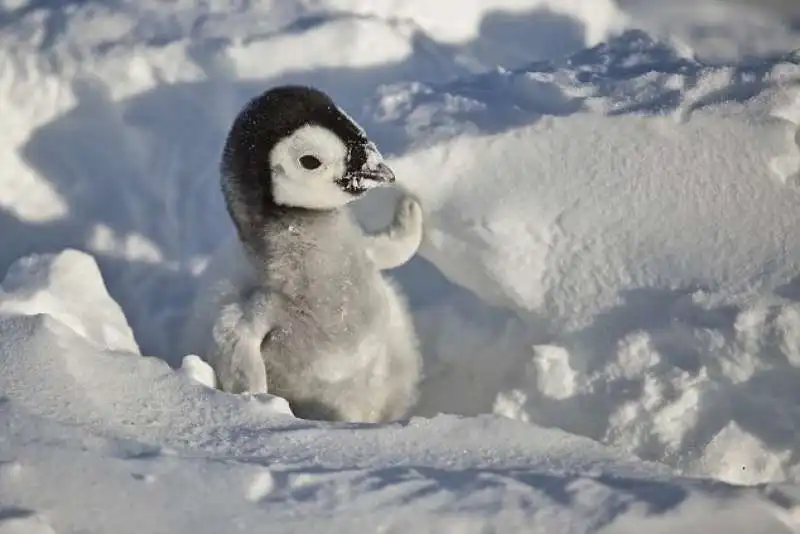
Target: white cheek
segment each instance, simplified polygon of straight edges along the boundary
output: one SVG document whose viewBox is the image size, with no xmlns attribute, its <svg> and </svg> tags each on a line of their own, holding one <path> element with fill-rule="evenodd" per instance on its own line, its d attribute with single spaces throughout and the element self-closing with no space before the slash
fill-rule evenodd
<svg viewBox="0 0 800 534">
<path fill-rule="evenodd" d="M 280 205 L 313 209 L 330 209 L 342 206 L 353 200 L 352 196 L 344 192 L 333 181 L 311 181 L 305 182 L 301 179 L 292 179 L 282 174 L 273 177 L 273 197 L 276 203 Z"/>
<path fill-rule="evenodd" d="M 345 173 L 344 164 L 346 156 L 346 149 L 339 139 L 330 131 L 317 126 L 304 126 L 285 139 L 275 145 L 270 155 L 272 166 L 272 195 L 275 202 L 280 205 L 313 209 L 331 209 L 343 206 L 356 198 L 341 189 L 335 182 Z M 313 171 L 302 168 L 298 160 L 304 154 L 314 155 L 324 162 L 325 167 Z"/>
</svg>

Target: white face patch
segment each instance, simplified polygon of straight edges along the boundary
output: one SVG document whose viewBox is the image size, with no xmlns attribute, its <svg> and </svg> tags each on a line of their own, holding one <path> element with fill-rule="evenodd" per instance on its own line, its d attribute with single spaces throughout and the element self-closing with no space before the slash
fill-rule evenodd
<svg viewBox="0 0 800 534">
<path fill-rule="evenodd" d="M 314 209 L 330 209 L 340 207 L 354 200 L 354 196 L 345 192 L 334 182 L 343 176 L 346 170 L 347 148 L 337 135 L 326 128 L 315 125 L 307 125 L 300 128 L 274 146 L 270 154 L 273 194 L 274 201 L 281 205 Z"/>
</svg>

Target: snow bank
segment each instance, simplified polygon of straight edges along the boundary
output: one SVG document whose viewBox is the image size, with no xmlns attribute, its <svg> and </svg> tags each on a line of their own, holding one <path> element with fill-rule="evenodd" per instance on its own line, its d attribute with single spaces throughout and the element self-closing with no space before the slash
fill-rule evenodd
<svg viewBox="0 0 800 534">
<path fill-rule="evenodd" d="M 92 258 L 75 250 L 68 250 L 56 256 L 50 255 L 24 257 L 12 265 L 0 286 L 0 315 L 35 315 L 46 311 L 52 317 L 70 328 L 79 335 L 103 348 L 115 351 L 139 352 L 133 334 L 121 309 L 108 295 L 99 270 Z"/>
<path fill-rule="evenodd" d="M 128 327 L 106 292 L 91 257 L 73 250 L 59 254 L 26 258 L 12 267 L 12 280 L 3 282 L 3 303 L 10 311 L 0 315 L 0 422 L 3 438 L 0 442 L 0 532 L 223 532 L 231 528 L 255 532 L 270 524 L 270 532 L 308 532 L 324 526 L 344 533 L 379 527 L 388 532 L 482 532 L 488 529 L 522 533 L 534 526 L 544 531 L 629 532 L 646 528 L 723 529 L 728 532 L 790 533 L 793 496 L 779 487 L 745 491 L 710 482 L 667 479 L 667 468 L 635 461 L 591 441 L 564 433 L 493 417 L 471 419 L 443 416 L 384 426 L 309 423 L 272 409 L 259 398 L 243 398 L 214 391 L 185 379 L 161 361 L 105 346 L 90 332 L 79 330 L 80 318 L 102 313 L 108 326 L 122 332 Z M 76 271 L 84 274 L 80 286 L 73 281 Z"/>
<path fill-rule="evenodd" d="M 495 411 L 512 417 L 566 429 L 687 470 L 747 483 L 795 476 L 800 413 L 797 401 L 799 312 L 795 287 L 800 253 L 800 221 L 798 217 L 796 126 L 800 104 L 798 58 L 790 54 L 751 66 L 710 67 L 685 58 L 640 32 L 632 32 L 561 61 L 540 63 L 518 71 L 501 71 L 447 85 L 401 84 L 383 89 L 372 104 L 376 117 L 403 131 L 409 150 L 393 163 L 410 188 L 427 202 L 428 234 L 422 252 L 445 276 L 512 317 L 501 324 L 470 324 L 441 329 L 432 346 L 463 338 L 465 342 L 438 352 L 429 386 L 450 410 Z"/>
</svg>

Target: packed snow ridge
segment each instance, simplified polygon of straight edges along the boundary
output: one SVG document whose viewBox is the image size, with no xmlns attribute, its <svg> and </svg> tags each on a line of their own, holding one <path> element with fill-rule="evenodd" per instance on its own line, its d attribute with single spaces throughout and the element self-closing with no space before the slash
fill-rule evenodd
<svg viewBox="0 0 800 534">
<path fill-rule="evenodd" d="M 1 22 L 0 104 L 8 121 L 0 191 L 1 271 L 9 270 L 0 288 L 0 532 L 223 532 L 235 523 L 240 530 L 315 531 L 360 532 L 380 526 L 390 532 L 502 531 L 636 532 L 649 531 L 792 532 L 800 471 L 800 281 L 800 190 L 800 61 L 793 53 L 711 64 L 639 31 L 621 31 L 629 23 L 610 2 L 504 1 L 496 14 L 471 3 L 453 24 L 428 3 L 275 2 L 231 13 L 228 4 L 134 4 L 7 7 Z M 427 377 L 415 418 L 381 426 L 301 421 L 276 396 L 231 396 L 209 388 L 209 371 L 198 358 L 175 351 L 175 337 L 205 260 L 231 229 L 222 205 L 216 169 L 222 139 L 240 105 L 266 88 L 284 82 L 309 83 L 325 89 L 376 138 L 402 183 L 424 201 L 427 234 L 419 257 L 393 273 L 408 294 L 423 345 Z M 393 194 L 376 191 L 354 208 L 367 228 L 390 220 Z M 515 44 L 530 23 L 549 30 L 550 39 Z"/>
</svg>

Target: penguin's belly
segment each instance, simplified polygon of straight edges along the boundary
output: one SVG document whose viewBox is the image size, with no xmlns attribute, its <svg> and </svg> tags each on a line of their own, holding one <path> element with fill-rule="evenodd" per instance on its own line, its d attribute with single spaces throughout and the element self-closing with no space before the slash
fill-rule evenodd
<svg viewBox="0 0 800 534">
<path fill-rule="evenodd" d="M 319 351 L 311 361 L 305 378 L 314 382 L 321 388 L 328 386 L 335 388 L 348 382 L 358 382 L 364 385 L 379 380 L 383 375 L 382 363 L 386 361 L 388 353 L 386 341 L 383 335 L 379 335 L 377 327 L 362 332 L 362 336 L 357 339 L 353 345 L 345 348 L 339 348 L 331 346 L 321 347 Z"/>
<path fill-rule="evenodd" d="M 262 346 L 262 355 L 267 371 L 268 385 L 271 392 L 289 397 L 313 394 L 321 395 L 328 386 L 335 388 L 348 381 L 355 380 L 361 382 L 377 373 L 376 362 L 386 361 L 387 349 L 384 332 L 389 313 L 385 291 L 381 279 L 375 283 L 349 284 L 321 298 L 317 292 L 313 298 L 304 294 L 287 301 L 285 308 Z"/>
<path fill-rule="evenodd" d="M 391 355 L 385 334 L 384 313 L 379 312 L 370 321 L 355 328 L 349 325 L 334 335 L 319 335 L 310 338 L 304 337 L 314 329 L 294 331 L 296 338 L 290 337 L 272 347 L 266 342 L 263 352 L 269 392 L 285 398 L 289 403 L 295 415 L 303 419 L 330 420 L 344 420 L 370 422 L 379 420 L 385 401 L 384 386 L 388 377 Z"/>
</svg>

